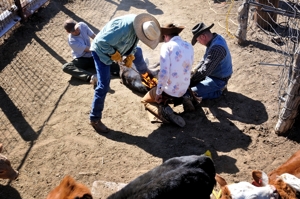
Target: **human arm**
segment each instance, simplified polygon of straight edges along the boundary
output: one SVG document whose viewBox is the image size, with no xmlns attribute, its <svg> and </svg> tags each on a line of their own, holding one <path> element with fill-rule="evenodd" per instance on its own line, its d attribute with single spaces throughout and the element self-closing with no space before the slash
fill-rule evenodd
<svg viewBox="0 0 300 199">
<path fill-rule="evenodd" d="M 167 44 L 166 43 L 162 45 L 160 55 L 160 71 L 158 75 L 158 81 L 157 86 L 156 95 L 160 95 L 163 93 L 163 89 L 169 79 L 169 72 L 171 63 L 170 56 L 170 51 Z"/>
<path fill-rule="evenodd" d="M 95 38 L 96 34 L 93 34 L 90 36 L 93 40 Z"/>
<path fill-rule="evenodd" d="M 226 56 L 226 51 L 224 47 L 220 45 L 215 45 L 207 52 L 207 56 L 205 59 L 201 60 L 199 64 L 197 65 L 195 73 L 192 75 L 191 80 L 191 85 L 189 86 L 194 86 L 205 78 L 205 77 L 210 75 L 216 68 L 220 63 Z"/>
<path fill-rule="evenodd" d="M 155 100 L 159 105 L 163 100 L 162 99 L 162 94 L 160 95 L 156 95 Z"/>
</svg>

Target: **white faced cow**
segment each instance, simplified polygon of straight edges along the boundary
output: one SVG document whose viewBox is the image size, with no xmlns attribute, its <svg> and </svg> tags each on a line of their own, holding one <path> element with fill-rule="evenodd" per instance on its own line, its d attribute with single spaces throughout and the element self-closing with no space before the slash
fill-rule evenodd
<svg viewBox="0 0 300 199">
<path fill-rule="evenodd" d="M 272 171 L 267 175 L 262 171 L 258 171 L 256 170 L 252 172 L 252 176 L 254 180 L 252 184 L 248 182 L 243 182 L 228 184 L 220 175 L 216 174 L 216 180 L 221 187 L 222 192 L 221 199 L 275 199 L 279 198 L 284 199 L 294 199 L 299 198 L 300 194 L 300 150 L 295 153 L 284 163 L 276 169 Z"/>
</svg>

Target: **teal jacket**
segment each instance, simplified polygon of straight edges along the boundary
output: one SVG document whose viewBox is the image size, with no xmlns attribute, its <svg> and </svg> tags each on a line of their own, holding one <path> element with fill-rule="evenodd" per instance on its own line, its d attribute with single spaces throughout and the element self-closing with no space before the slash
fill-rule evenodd
<svg viewBox="0 0 300 199">
<path fill-rule="evenodd" d="M 133 26 L 133 22 L 136 16 L 135 14 L 131 14 L 119 17 L 118 17 L 108 22 L 96 36 L 92 42 L 90 50 L 96 52 L 102 62 L 107 65 L 111 65 L 113 61 L 111 60 L 110 55 L 114 54 L 117 50 L 123 56 L 125 55 L 134 54 L 136 49 L 137 44 L 139 40 L 136 34 Z"/>
</svg>

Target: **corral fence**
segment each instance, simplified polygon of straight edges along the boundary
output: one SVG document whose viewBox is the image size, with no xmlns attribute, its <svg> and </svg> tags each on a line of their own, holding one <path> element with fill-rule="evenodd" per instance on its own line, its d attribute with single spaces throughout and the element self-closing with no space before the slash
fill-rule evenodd
<svg viewBox="0 0 300 199">
<path fill-rule="evenodd" d="M 227 13 L 229 15 L 238 13 L 238 26 L 235 35 L 241 44 L 249 39 L 263 36 L 257 33 L 253 26 L 257 27 L 264 31 L 266 37 L 269 37 L 272 42 L 265 45 L 275 45 L 277 56 L 276 58 L 270 56 L 262 65 L 272 65 L 279 66 L 281 71 L 280 84 L 278 91 L 278 115 L 279 119 L 275 128 L 277 134 L 284 134 L 292 127 L 296 117 L 298 115 L 299 99 L 299 52 L 299 23 L 300 15 L 298 2 L 283 0 L 250 0 L 236 1 L 232 0 L 225 3 L 232 4 L 238 3 L 242 5 L 236 11 L 230 6 Z M 24 58 L 15 61 L 13 58 L 8 59 L 4 56 L 9 53 L 9 45 L 16 45 L 25 46 L 25 41 L 32 44 L 27 48 L 35 48 L 39 45 L 43 46 L 47 52 L 57 59 L 53 61 L 59 65 L 66 61 L 61 55 L 66 52 L 61 47 L 65 45 L 56 35 L 59 35 L 53 29 L 50 35 L 34 35 L 33 38 L 23 41 L 22 45 L 17 40 L 5 41 L 9 36 L 9 31 L 12 30 L 22 22 L 27 20 L 32 14 L 51 1 L 49 0 L 0 0 L 0 44 L 3 56 L 0 64 L 3 78 L 0 91 L 0 97 L 8 99 L 8 104 L 1 108 L 4 115 L 11 115 L 6 122 L 0 114 L 4 128 L 10 132 L 8 125 L 16 117 L 11 112 L 10 104 L 15 111 L 15 114 L 21 118 L 22 114 L 33 114 L 32 107 L 37 109 L 42 106 L 42 102 L 46 101 L 48 95 L 52 94 L 52 89 L 48 82 L 51 82 L 56 76 L 51 77 L 43 75 L 49 70 L 60 70 L 50 68 L 53 66 L 49 62 L 45 63 L 42 72 L 40 69 L 28 68 L 31 62 L 42 62 L 36 57 L 47 56 L 38 51 L 31 51 L 31 60 L 27 60 L 23 57 L 29 56 L 19 53 L 16 56 Z M 21 88 L 16 88 L 15 84 L 22 84 L 29 81 L 36 87 L 25 90 Z M 63 9 L 64 14 L 72 14 L 72 11 L 66 9 L 62 6 L 56 10 Z M 38 30 L 41 22 L 39 18 L 34 18 Z M 52 40 L 57 43 L 50 48 L 47 40 Z M 77 3 L 84 7 L 87 5 L 86 1 L 78 1 Z M 26 131 L 29 135 L 34 137 L 34 129 Z M 68 0 L 57 1 L 62 4 L 69 3 Z M 14 129 L 19 129 L 20 120 L 17 125 L 14 125 Z M 28 122 L 23 119 L 23 123 L 27 126 Z M 101 1 L 92 1 L 97 5 Z M 24 140 L 28 140 L 25 135 L 22 135 Z M 11 67 L 6 67 L 8 63 Z M 107 7 L 102 6 L 104 10 Z M 19 74 L 24 72 L 23 76 Z M 36 102 L 40 103 L 39 107 Z M 106 5 L 104 1 L 102 4 Z M 25 32 L 28 30 L 24 28 Z"/>
<path fill-rule="evenodd" d="M 0 38 L 4 35 L 11 29 L 20 21 L 22 20 L 24 21 L 29 17 L 47 2 L 50 0 L 1 0 L 0 3 L 0 12 L 1 10 L 0 19 Z"/>
<path fill-rule="evenodd" d="M 300 60 L 299 53 L 300 55 L 299 42 L 300 36 L 299 32 L 300 6 L 298 1 L 282 0 L 244 0 L 238 11 L 238 20 L 239 24 L 237 32 L 235 34 L 240 44 L 244 44 L 247 40 L 249 33 L 253 35 L 251 28 L 253 28 L 253 24 L 264 32 L 266 37 L 262 40 L 267 43 L 266 36 L 276 47 L 277 58 L 272 58 L 270 62 L 261 63 L 261 65 L 271 65 L 281 67 L 280 85 L 278 92 L 279 116 L 278 121 L 275 127 L 275 132 L 279 135 L 283 135 L 292 127 L 299 112 L 300 96 Z"/>
</svg>

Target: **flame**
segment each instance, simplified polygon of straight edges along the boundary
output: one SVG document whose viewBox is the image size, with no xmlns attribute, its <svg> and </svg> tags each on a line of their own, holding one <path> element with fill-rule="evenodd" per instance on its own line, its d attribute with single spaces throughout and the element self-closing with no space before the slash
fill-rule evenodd
<svg viewBox="0 0 300 199">
<path fill-rule="evenodd" d="M 146 86 L 146 87 L 150 89 L 156 86 L 157 86 L 158 81 L 157 78 L 153 77 L 152 79 L 149 75 L 147 71 L 146 73 L 145 73 L 141 75 L 142 77 L 142 84 Z"/>
</svg>

